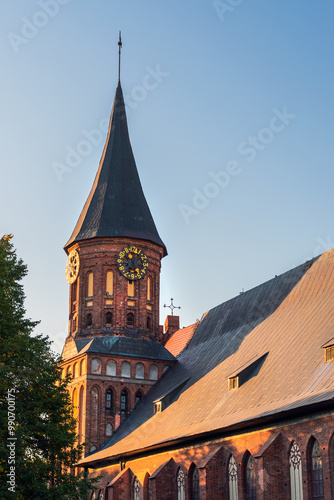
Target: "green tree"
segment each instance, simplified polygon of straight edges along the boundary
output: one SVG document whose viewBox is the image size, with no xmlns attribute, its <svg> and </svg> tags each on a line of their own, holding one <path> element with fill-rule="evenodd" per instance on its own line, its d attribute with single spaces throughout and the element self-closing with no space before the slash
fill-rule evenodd
<svg viewBox="0 0 334 500">
<path fill-rule="evenodd" d="M 82 454 L 82 446 L 76 446 L 76 422 L 72 415 L 69 395 L 67 389 L 69 379 L 62 379 L 56 356 L 51 350 L 49 338 L 41 335 L 33 336 L 33 330 L 37 323 L 25 318 L 23 286 L 20 282 L 27 273 L 27 269 L 22 260 L 17 258 L 11 235 L 0 238 L 0 499 L 72 499 L 87 498 L 87 492 L 95 487 L 84 472 L 76 476 L 69 473 Z"/>
</svg>

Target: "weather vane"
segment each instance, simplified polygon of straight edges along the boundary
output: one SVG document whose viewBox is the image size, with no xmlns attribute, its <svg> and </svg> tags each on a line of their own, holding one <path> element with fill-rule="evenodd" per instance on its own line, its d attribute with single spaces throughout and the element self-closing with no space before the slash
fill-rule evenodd
<svg viewBox="0 0 334 500">
<path fill-rule="evenodd" d="M 119 49 L 119 72 L 118 77 L 119 75 L 118 81 L 120 81 L 120 73 L 121 57 L 121 50 L 122 46 L 121 35 L 121 31 L 119 31 L 119 39 L 118 43 Z"/>
<path fill-rule="evenodd" d="M 169 305 L 164 304 L 163 308 L 164 307 L 167 307 L 171 309 L 171 314 L 173 317 L 173 310 L 177 308 L 180 309 L 181 309 L 181 306 L 175 306 L 173 303 L 173 298 L 171 298 L 171 304 Z"/>
</svg>

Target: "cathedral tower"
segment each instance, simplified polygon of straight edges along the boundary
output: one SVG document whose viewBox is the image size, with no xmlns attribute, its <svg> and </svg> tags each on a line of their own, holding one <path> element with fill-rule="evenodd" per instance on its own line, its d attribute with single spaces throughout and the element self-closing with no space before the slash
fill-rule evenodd
<svg viewBox="0 0 334 500">
<path fill-rule="evenodd" d="M 175 359 L 162 345 L 163 335 L 159 322 L 159 293 L 161 260 L 168 252 L 158 233 L 143 192 L 129 138 L 124 100 L 120 80 L 116 91 L 106 143 L 92 188 L 73 232 L 65 247 L 67 255 L 66 276 L 70 286 L 69 301 L 69 331 L 63 351 L 61 364 L 64 376 L 68 373 L 73 374 L 70 389 L 75 414 L 78 418 L 78 429 L 79 441 L 87 443 L 86 452 L 94 451 L 114 432 L 122 421 Z"/>
</svg>

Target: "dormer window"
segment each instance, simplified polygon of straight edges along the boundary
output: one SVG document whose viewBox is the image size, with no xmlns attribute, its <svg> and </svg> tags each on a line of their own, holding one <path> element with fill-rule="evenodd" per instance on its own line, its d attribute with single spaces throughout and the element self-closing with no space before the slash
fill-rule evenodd
<svg viewBox="0 0 334 500">
<path fill-rule="evenodd" d="M 155 403 L 154 401 L 155 413 L 160 413 L 162 410 L 162 402 L 160 401 L 156 401 Z"/>
<path fill-rule="evenodd" d="M 326 363 L 334 361 L 334 338 L 332 338 L 326 343 L 322 346 L 324 348 L 325 360 Z"/>
<path fill-rule="evenodd" d="M 232 390 L 238 388 L 239 386 L 239 377 L 237 376 L 232 377 L 228 378 L 228 390 Z"/>
</svg>

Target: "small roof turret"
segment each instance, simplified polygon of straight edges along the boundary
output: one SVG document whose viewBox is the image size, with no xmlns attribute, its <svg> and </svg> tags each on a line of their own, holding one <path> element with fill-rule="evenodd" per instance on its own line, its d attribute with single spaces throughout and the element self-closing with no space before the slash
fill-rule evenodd
<svg viewBox="0 0 334 500">
<path fill-rule="evenodd" d="M 130 142 L 123 94 L 120 82 L 118 82 L 112 111 L 107 139 L 93 186 L 76 225 L 71 237 L 65 246 L 65 250 L 75 242 L 100 237 L 125 237 L 146 240 L 156 244 L 163 248 L 163 254 L 167 256 L 167 250 L 159 235 L 143 192 Z"/>
</svg>

